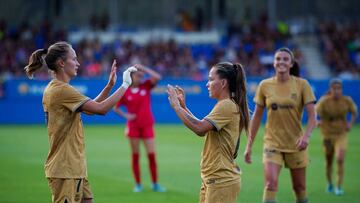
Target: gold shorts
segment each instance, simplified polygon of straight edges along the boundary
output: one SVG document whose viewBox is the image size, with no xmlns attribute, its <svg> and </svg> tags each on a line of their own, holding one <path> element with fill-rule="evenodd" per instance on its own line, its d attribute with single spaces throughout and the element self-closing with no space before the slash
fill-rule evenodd
<svg viewBox="0 0 360 203">
<path fill-rule="evenodd" d="M 240 191 L 240 182 L 235 182 L 235 183 L 228 185 L 223 186 L 214 184 L 210 186 L 203 183 L 202 184 L 200 191 L 199 203 L 219 203 L 217 202 L 226 203 L 235 203 L 238 195 Z"/>
<path fill-rule="evenodd" d="M 296 152 L 282 152 L 275 149 L 267 148 L 265 148 L 263 154 L 263 163 L 269 162 L 277 164 L 281 166 L 285 165 L 286 168 L 294 169 L 306 167 L 309 163 L 308 150 L 304 150 Z"/>
<path fill-rule="evenodd" d="M 325 154 L 331 153 L 331 152 L 335 151 L 335 153 L 337 153 L 341 150 L 346 150 L 348 145 L 348 139 L 347 134 L 341 134 L 341 135 L 324 138 L 323 139 L 323 146 Z"/>
<path fill-rule="evenodd" d="M 93 199 L 93 194 L 91 190 L 90 185 L 87 179 L 86 178 L 80 179 L 72 179 L 52 178 L 48 178 L 48 183 L 51 191 L 52 197 L 52 202 L 55 203 L 64 203 L 66 199 L 66 203 L 79 203 L 84 199 Z"/>
</svg>

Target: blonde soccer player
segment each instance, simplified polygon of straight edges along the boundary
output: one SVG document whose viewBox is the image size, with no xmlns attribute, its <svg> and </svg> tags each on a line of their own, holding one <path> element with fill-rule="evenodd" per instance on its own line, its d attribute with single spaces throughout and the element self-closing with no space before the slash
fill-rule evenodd
<svg viewBox="0 0 360 203">
<path fill-rule="evenodd" d="M 93 202 L 93 196 L 87 176 L 87 170 L 85 154 L 85 148 L 83 127 L 81 119 L 81 112 L 103 115 L 109 111 L 123 95 L 131 83 L 130 73 L 136 71 L 136 67 L 131 67 L 123 72 L 123 83 L 110 97 L 109 94 L 117 79 L 116 69 L 116 61 L 114 61 L 112 67 L 107 85 L 94 100 L 83 95 L 72 86 L 69 83 L 77 74 L 80 65 L 77 59 L 76 53 L 70 44 L 66 42 L 58 42 L 53 44 L 47 49 L 39 49 L 32 53 L 29 59 L 29 64 L 24 68 L 27 74 L 31 79 L 35 71 L 43 67 L 45 67 L 52 71 L 54 78 L 49 82 L 44 91 L 43 96 L 43 107 L 46 118 L 50 148 L 45 165 L 45 174 L 51 191 L 53 203 L 89 203 Z"/>
</svg>

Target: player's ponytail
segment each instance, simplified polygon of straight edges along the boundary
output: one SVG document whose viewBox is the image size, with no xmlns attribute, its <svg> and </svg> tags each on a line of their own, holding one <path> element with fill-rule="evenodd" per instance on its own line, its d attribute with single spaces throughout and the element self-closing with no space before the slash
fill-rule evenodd
<svg viewBox="0 0 360 203">
<path fill-rule="evenodd" d="M 245 129 L 246 133 L 248 133 L 249 123 L 249 115 L 247 95 L 246 84 L 246 77 L 244 69 L 240 63 L 233 64 L 228 62 L 223 62 L 215 65 L 214 68 L 217 68 L 217 73 L 221 79 L 226 79 L 229 85 L 229 90 L 231 98 L 235 101 L 239 109 L 240 119 L 239 126 L 239 130 Z"/>
<path fill-rule="evenodd" d="M 31 55 L 29 59 L 29 64 L 24 68 L 27 75 L 31 80 L 33 77 L 34 72 L 38 70 L 39 69 L 44 66 L 45 60 L 44 62 L 44 58 L 47 53 L 47 49 L 39 49 L 35 51 L 31 54 Z"/>
<path fill-rule="evenodd" d="M 240 122 L 240 129 L 245 129 L 246 134 L 248 134 L 249 126 L 249 122 L 250 118 L 248 104 L 247 96 L 246 79 L 246 75 L 244 69 L 242 65 L 238 63 L 237 62 L 234 66 L 236 70 L 236 86 L 234 98 L 237 103 L 239 107 L 239 112 L 241 117 Z"/>
<path fill-rule="evenodd" d="M 29 59 L 29 63 L 24 69 L 28 77 L 31 79 L 33 78 L 34 72 L 43 67 L 46 67 L 51 70 L 55 72 L 57 71 L 57 63 L 58 59 L 61 59 L 66 60 L 67 56 L 67 54 L 72 46 L 68 43 L 63 41 L 56 43 L 52 45 L 47 49 L 39 49 L 37 50 L 32 53 Z"/>
<path fill-rule="evenodd" d="M 297 61 L 294 60 L 293 63 L 293 65 L 290 69 L 290 75 L 297 76 L 295 77 L 300 77 L 300 67 Z"/>
</svg>

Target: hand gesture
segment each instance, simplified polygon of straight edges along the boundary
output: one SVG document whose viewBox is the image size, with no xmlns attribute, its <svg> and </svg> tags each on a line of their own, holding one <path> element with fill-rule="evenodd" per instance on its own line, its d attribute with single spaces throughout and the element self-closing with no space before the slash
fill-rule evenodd
<svg viewBox="0 0 360 203">
<path fill-rule="evenodd" d="M 127 88 L 131 85 L 132 81 L 131 77 L 131 73 L 137 71 L 137 68 L 133 66 L 130 67 L 123 72 L 123 82 L 121 86 L 125 88 Z"/>
<path fill-rule="evenodd" d="M 172 85 L 168 85 L 167 88 L 167 90 L 169 102 L 172 108 L 174 108 L 174 109 L 179 107 L 180 105 L 180 104 L 176 90 Z"/>
<path fill-rule="evenodd" d="M 184 108 L 186 107 L 185 98 L 185 93 L 183 89 L 179 86 L 178 87 L 176 84 L 175 89 L 177 96 L 178 99 L 181 107 Z"/>
<path fill-rule="evenodd" d="M 109 77 L 108 83 L 107 85 L 111 87 L 113 87 L 115 85 L 117 78 L 117 68 L 116 64 L 117 66 L 116 62 L 117 63 L 115 59 L 114 59 L 111 70 Z"/>
</svg>

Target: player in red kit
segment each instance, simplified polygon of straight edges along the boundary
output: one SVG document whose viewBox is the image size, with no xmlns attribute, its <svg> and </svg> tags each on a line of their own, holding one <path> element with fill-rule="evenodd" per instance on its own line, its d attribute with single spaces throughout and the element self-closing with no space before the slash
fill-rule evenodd
<svg viewBox="0 0 360 203">
<path fill-rule="evenodd" d="M 141 192 L 143 188 L 141 183 L 140 174 L 139 154 L 140 141 L 144 142 L 145 147 L 148 157 L 149 167 L 152 180 L 152 190 L 156 192 L 163 192 L 166 190 L 158 184 L 157 177 L 157 167 L 155 155 L 154 132 L 154 120 L 151 108 L 151 91 L 156 85 L 161 78 L 160 74 L 146 67 L 139 65 L 138 71 L 132 75 L 133 82 L 132 84 L 125 93 L 123 97 L 114 108 L 114 111 L 119 115 L 125 118 L 127 122 L 125 133 L 128 136 L 132 152 L 132 170 L 136 184 L 133 192 Z M 150 77 L 144 81 L 144 74 L 148 74 Z M 125 106 L 127 111 L 123 111 L 119 106 Z"/>
</svg>

